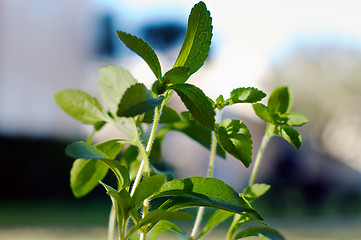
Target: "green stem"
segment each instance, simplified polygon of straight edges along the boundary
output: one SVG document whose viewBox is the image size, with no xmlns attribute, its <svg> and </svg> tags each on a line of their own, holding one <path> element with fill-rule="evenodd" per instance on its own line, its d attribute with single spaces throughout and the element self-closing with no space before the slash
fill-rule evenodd
<svg viewBox="0 0 361 240">
<path fill-rule="evenodd" d="M 217 141 L 214 131 L 212 131 L 212 139 L 210 153 L 209 166 L 208 170 L 207 177 L 211 177 L 213 169 L 214 162 L 216 153 Z M 205 208 L 204 207 L 200 207 L 198 210 L 195 222 L 189 239 L 190 240 L 194 239 L 199 229 L 201 223 Z M 220 122 L 221 114 L 221 110 L 217 111 L 216 109 L 216 123 L 218 123 Z"/>
<path fill-rule="evenodd" d="M 254 167 L 253 167 L 249 182 L 249 186 L 253 185 L 255 181 L 256 176 L 258 171 L 263 154 L 268 141 L 272 135 L 271 133 L 270 135 L 269 125 L 267 125 L 266 130 L 261 142 L 257 155 L 255 161 Z"/>
<path fill-rule="evenodd" d="M 253 167 L 248 186 L 250 186 L 254 184 L 257 174 L 260 164 L 264 151 L 269 140 L 273 135 L 273 132 L 270 125 L 268 123 L 267 125 L 264 136 L 262 138 L 261 143 L 256 156 L 255 163 Z M 240 218 L 240 214 L 235 214 L 233 220 L 233 221 L 228 231 L 226 240 L 231 240 L 235 231 L 233 228 L 238 224 Z"/>
<path fill-rule="evenodd" d="M 112 205 L 109 218 L 108 231 L 108 235 L 107 240 L 114 240 L 115 233 L 116 219 L 116 212 L 115 207 L 113 203 L 113 201 L 112 200 Z"/>
<path fill-rule="evenodd" d="M 130 195 L 133 196 L 135 190 L 139 184 L 142 175 L 146 178 L 150 177 L 150 172 L 149 155 L 155 138 L 158 125 L 161 114 L 163 108 L 166 103 L 165 99 L 160 106 L 155 108 L 153 123 L 153 124 L 146 148 L 144 148 L 144 146 L 141 142 L 138 136 L 135 142 L 138 147 L 142 157 L 142 160 L 135 179 L 132 190 Z M 148 198 L 144 200 L 143 205 L 143 211 L 142 215 L 143 219 L 148 213 L 149 209 L 149 198 Z M 146 232 L 141 231 L 140 236 L 140 240 L 145 240 L 146 238 Z"/>
<path fill-rule="evenodd" d="M 241 215 L 237 214 L 235 214 L 231 225 L 228 231 L 227 235 L 226 240 L 232 240 L 234 232 L 235 232 L 234 229 L 234 228 L 237 224 L 239 220 Z"/>
</svg>

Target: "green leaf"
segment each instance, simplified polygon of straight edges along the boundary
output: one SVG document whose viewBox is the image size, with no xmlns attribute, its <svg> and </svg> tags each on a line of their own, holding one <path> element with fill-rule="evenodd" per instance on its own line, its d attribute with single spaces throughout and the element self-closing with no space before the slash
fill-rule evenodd
<svg viewBox="0 0 361 240">
<path fill-rule="evenodd" d="M 206 235 L 209 232 L 215 227 L 219 224 L 224 221 L 230 217 L 234 215 L 234 213 L 218 209 L 217 209 L 208 220 L 202 231 L 196 239 L 199 239 Z"/>
<path fill-rule="evenodd" d="M 165 183 L 157 193 L 153 195 L 152 199 L 160 197 L 172 197 L 167 202 L 167 209 L 178 204 L 183 208 L 188 206 L 187 205 L 189 201 L 189 206 L 207 206 L 237 213 L 241 213 L 245 212 L 254 214 L 258 220 L 263 218 L 250 206 L 247 201 L 240 197 L 236 191 L 231 187 L 220 180 L 213 178 L 193 177 L 182 180 L 176 179 Z M 174 197 L 175 201 L 171 201 Z"/>
<path fill-rule="evenodd" d="M 220 95 L 216 100 L 216 108 L 220 109 L 220 110 L 224 108 L 226 104 L 225 100 L 224 99 L 223 95 Z"/>
<path fill-rule="evenodd" d="M 282 114 L 288 112 L 292 106 L 292 97 L 288 87 L 283 86 L 285 87 L 279 87 L 273 90 L 268 100 L 268 109 L 271 114 L 279 113 Z"/>
<path fill-rule="evenodd" d="M 287 119 L 286 124 L 288 126 L 301 126 L 307 123 L 308 121 L 308 119 L 306 117 L 299 113 L 295 112 L 291 112 L 283 114 L 280 116 L 283 117 Z"/>
<path fill-rule="evenodd" d="M 250 202 L 252 202 L 257 199 L 263 195 L 270 189 L 270 185 L 264 184 L 254 184 L 250 186 L 249 186 L 243 191 L 243 195 L 246 200 Z"/>
<path fill-rule="evenodd" d="M 72 191 L 74 195 L 79 198 L 85 196 L 97 186 L 99 181 L 100 180 L 104 179 L 109 169 L 107 165 L 100 161 L 94 160 L 89 160 L 80 158 L 75 160 L 72 167 L 70 174 L 70 182 Z M 118 140 L 112 140 L 96 145 L 96 147 L 101 153 L 95 150 L 95 154 L 103 155 L 102 152 L 111 158 L 115 158 L 122 148 L 124 144 L 120 144 Z"/>
<path fill-rule="evenodd" d="M 164 106 L 160 118 L 159 123 L 168 123 L 175 122 L 180 120 L 180 118 L 177 112 L 171 108 L 166 106 Z M 153 122 L 154 114 L 154 109 L 152 109 L 146 112 L 142 121 L 146 123 L 151 123 Z"/>
<path fill-rule="evenodd" d="M 268 110 L 267 106 L 266 106 L 261 103 L 256 103 L 252 104 L 254 111 L 258 117 L 259 117 L 263 120 L 267 122 L 271 122 L 272 120 L 272 118 Z"/>
<path fill-rule="evenodd" d="M 74 118 L 86 124 L 90 124 L 94 125 L 100 121 L 107 121 L 108 117 L 104 111 L 102 107 L 96 98 L 92 97 L 88 94 L 79 90 L 68 89 L 57 92 L 54 97 L 57 104 L 68 114 Z"/>
<path fill-rule="evenodd" d="M 161 68 L 158 57 L 157 56 L 153 49 L 142 39 L 127 33 L 121 31 L 117 31 L 118 38 L 131 50 L 145 60 L 145 61 L 151 69 L 157 78 L 159 80 L 160 80 L 162 76 L 161 72 Z"/>
<path fill-rule="evenodd" d="M 182 101 L 195 119 L 201 124 L 206 127 L 212 130 L 214 129 L 215 119 L 215 112 L 211 102 L 208 97 L 204 94 L 202 90 L 193 85 L 184 83 L 182 84 L 176 84 L 169 87 L 169 88 L 174 90 L 180 97 Z"/>
<path fill-rule="evenodd" d="M 211 145 L 212 132 L 210 129 L 206 128 L 201 125 L 196 121 L 191 119 L 189 112 L 183 112 L 182 115 L 183 119 L 180 121 L 174 122 L 166 125 L 162 130 L 165 131 L 172 130 L 179 131 L 185 134 L 192 139 L 196 141 L 208 149 L 210 149 Z M 221 148 L 219 144 L 217 144 L 217 155 L 218 155 L 224 158 L 226 157 L 224 150 Z"/>
<path fill-rule="evenodd" d="M 146 88 L 144 84 L 138 83 L 128 88 L 124 94 L 118 107 L 117 115 L 120 117 L 132 117 L 146 112 L 161 104 L 164 97 L 154 98 L 150 91 Z"/>
<path fill-rule="evenodd" d="M 182 66 L 190 68 L 190 75 L 197 71 L 204 63 L 208 55 L 210 49 L 212 34 L 212 19 L 209 12 L 203 2 L 199 2 L 199 3 L 195 5 L 191 11 L 188 21 L 188 25 L 186 35 L 181 49 L 177 59 L 173 67 L 182 67 Z"/>
<path fill-rule="evenodd" d="M 245 88 L 244 87 L 240 88 L 237 88 L 232 91 L 230 95 L 230 98 L 226 101 L 227 103 L 227 105 L 238 103 L 254 103 L 259 101 L 265 97 L 266 95 L 263 91 L 256 89 L 258 88 L 249 87 Z"/>
<path fill-rule="evenodd" d="M 165 220 L 161 220 L 155 225 L 147 235 L 147 239 L 158 239 L 159 236 L 166 231 L 173 233 L 178 236 L 182 239 L 184 240 L 188 239 L 186 235 L 178 226 L 171 222 Z"/>
<path fill-rule="evenodd" d="M 190 68 L 186 67 L 175 67 L 167 72 L 163 77 L 163 82 L 169 84 L 185 83 L 189 77 L 190 75 Z"/>
<path fill-rule="evenodd" d="M 217 138 L 218 142 L 223 149 L 231 155 L 242 162 L 248 168 L 252 160 L 252 141 L 251 136 L 247 127 L 242 121 L 238 120 L 227 119 L 223 120 L 222 124 L 217 126 L 215 129 L 215 135 Z"/>
<path fill-rule="evenodd" d="M 130 73 L 126 70 L 122 68 L 114 66 L 107 66 L 99 69 L 98 77 L 99 81 L 99 88 L 102 99 L 112 114 L 116 114 L 118 109 L 118 105 L 123 95 L 128 88 L 132 85 L 137 83 L 137 82 Z"/>
<path fill-rule="evenodd" d="M 285 240 L 285 238 L 276 230 L 268 227 L 260 226 L 253 226 L 245 229 L 239 233 L 235 236 L 234 240 L 248 237 L 253 236 L 271 240 Z"/>
<path fill-rule="evenodd" d="M 129 208 L 130 194 L 124 188 L 120 191 L 118 191 L 104 183 L 100 181 L 100 184 L 106 189 L 107 193 L 110 197 L 112 200 L 112 202 L 115 207 L 117 214 L 117 219 L 119 228 L 125 227 L 124 226 L 124 222 L 123 220 L 128 218 L 129 216 Z"/>
<path fill-rule="evenodd" d="M 106 154 L 92 145 L 83 141 L 77 141 L 68 145 L 65 150 L 66 154 L 71 157 L 75 158 L 94 159 L 105 159 L 109 158 Z"/>
<path fill-rule="evenodd" d="M 189 219 L 193 218 L 193 216 L 189 214 L 182 212 L 175 212 L 160 210 L 159 209 L 150 212 L 137 224 L 130 229 L 125 237 L 125 239 L 127 239 L 136 231 L 142 227 L 151 224 L 151 227 L 157 224 L 159 221 L 164 220 L 180 220 Z"/>
<path fill-rule="evenodd" d="M 82 141 L 77 141 L 67 146 L 66 150 L 66 154 L 71 157 L 76 158 L 88 159 L 99 160 L 103 162 L 113 171 L 117 178 L 120 186 L 125 187 L 129 186 L 130 182 L 128 170 L 123 166 L 121 165 L 119 161 L 111 159 L 103 152 L 98 149 L 92 145 Z M 116 139 L 112 141 L 117 141 Z"/>
<path fill-rule="evenodd" d="M 142 204 L 145 199 L 151 196 L 151 195 L 159 190 L 165 181 L 166 177 L 166 175 L 162 174 L 157 174 L 145 179 L 139 183 L 139 184 L 135 190 L 133 197 L 132 195 L 131 203 L 131 207 L 135 209 L 138 209 Z"/>
<path fill-rule="evenodd" d="M 298 132 L 298 131 L 290 127 L 283 127 L 282 126 L 280 135 L 286 140 L 293 146 L 298 149 L 302 148 L 301 147 L 302 141 L 301 135 Z"/>
<path fill-rule="evenodd" d="M 100 180 L 104 179 L 109 169 L 107 165 L 100 161 L 95 160 L 77 159 L 74 162 L 70 172 L 70 183 L 71 189 L 75 197 L 79 198 L 85 196 L 95 188 L 98 184 Z"/>
</svg>

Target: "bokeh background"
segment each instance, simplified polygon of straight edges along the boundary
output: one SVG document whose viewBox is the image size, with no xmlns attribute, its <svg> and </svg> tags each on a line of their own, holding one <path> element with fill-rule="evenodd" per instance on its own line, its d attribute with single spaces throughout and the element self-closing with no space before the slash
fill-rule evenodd
<svg viewBox="0 0 361 240">
<path fill-rule="evenodd" d="M 221 1 L 209 0 L 205 1 L 213 19 L 213 38 L 210 54 L 203 68 L 191 77 L 190 82 L 203 89 L 208 96 L 214 99 L 221 93 L 226 97 L 233 88 L 251 86 L 260 88 L 269 94 L 276 86 L 288 85 L 294 95 L 294 110 L 307 116 L 311 122 L 299 129 L 303 136 L 303 148 L 298 152 L 281 139 L 273 138 L 268 146 L 257 181 L 273 185 L 270 192 L 256 204 L 271 225 L 279 228 L 288 239 L 359 239 L 361 223 L 361 93 L 361 2 L 354 0 L 306 0 L 302 1 L 260 0 L 255 1 L 235 0 Z M 99 67 L 107 65 L 121 66 L 130 71 L 137 80 L 150 87 L 155 78 L 142 59 L 124 47 L 115 34 L 116 30 L 126 31 L 143 38 L 153 47 L 159 56 L 164 71 L 172 67 L 184 38 L 189 11 L 197 1 L 135 0 L 62 0 L 0 0 L 0 181 L 0 239 L 105 239 L 110 202 L 100 187 L 83 199 L 74 199 L 69 188 L 69 172 L 73 161 L 64 154 L 64 147 L 72 141 L 86 138 L 91 129 L 68 117 L 53 101 L 53 93 L 66 88 L 78 88 L 98 97 L 97 72 Z M 166 136 L 162 164 L 175 172 L 176 177 L 182 178 L 197 175 L 206 176 L 208 151 L 179 133 L 172 132 Z M 214 175 L 240 191 L 245 186 L 251 171 L 232 158 L 225 160 L 217 159 Z M 265 126 L 256 117 L 249 106 L 234 106 L 225 111 L 224 116 L 242 119 L 250 127 L 256 150 Z M 104 129 L 94 141 L 114 136 L 112 129 Z M 178 111 L 184 109 L 182 105 L 178 105 L 173 102 Z"/>
</svg>

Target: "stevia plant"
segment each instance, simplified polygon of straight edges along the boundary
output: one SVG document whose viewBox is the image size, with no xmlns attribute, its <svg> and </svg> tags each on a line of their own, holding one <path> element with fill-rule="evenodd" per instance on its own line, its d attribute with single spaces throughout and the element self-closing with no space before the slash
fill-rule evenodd
<svg viewBox="0 0 361 240">
<path fill-rule="evenodd" d="M 165 231 L 172 232 L 181 239 L 201 239 L 217 225 L 230 217 L 234 217 L 226 236 L 227 240 L 256 236 L 271 240 L 285 239 L 280 233 L 266 224 L 261 215 L 251 206 L 252 202 L 267 192 L 270 186 L 266 184 L 255 184 L 258 169 L 266 144 L 273 135 L 280 135 L 298 149 L 301 145 L 301 135 L 292 127 L 304 125 L 308 120 L 299 113 L 290 112 L 292 101 L 291 93 L 287 87 L 280 87 L 274 90 L 269 97 L 267 106 L 259 102 L 267 95 L 263 91 L 252 87 L 234 89 L 227 100 L 221 95 L 214 101 L 207 97 L 200 88 L 185 82 L 204 65 L 210 48 L 212 35 L 212 19 L 204 3 L 200 2 L 193 7 L 189 16 L 186 35 L 181 49 L 173 67 L 163 74 L 157 55 L 151 47 L 142 39 L 121 31 L 116 32 L 120 40 L 131 50 L 140 56 L 148 65 L 154 74 L 156 79 L 151 89 L 139 82 L 125 69 L 115 66 L 107 66 L 99 69 L 99 89 L 102 102 L 83 91 L 70 89 L 60 91 L 54 95 L 55 101 L 69 115 L 85 124 L 93 125 L 93 131 L 87 140 L 74 142 L 67 146 L 66 154 L 75 159 L 70 174 L 70 183 L 73 194 L 79 198 L 88 194 L 100 183 L 110 197 L 112 204 L 109 222 L 108 240 L 114 239 L 116 234 L 120 240 L 131 239 L 156 239 Z M 225 158 L 226 153 L 232 156 L 248 168 L 252 162 L 252 137 L 247 127 L 240 119 L 221 119 L 222 109 L 234 104 L 252 104 L 255 113 L 268 124 L 255 161 L 248 187 L 239 193 L 222 181 L 211 177 L 215 155 Z M 171 175 L 163 173 L 153 166 L 161 156 L 161 148 L 165 135 L 170 131 L 180 131 L 210 150 L 209 168 L 207 177 L 196 176 L 184 179 L 173 179 Z M 101 143 L 93 144 L 92 139 L 106 125 L 112 125 L 124 132 L 127 137 L 120 139 L 111 139 Z M 193 216 L 181 210 L 190 207 L 199 207 L 192 231 L 189 235 L 170 220 L 191 219 Z M 178 95 L 188 110 L 180 114 L 166 105 L 173 93 Z M 117 178 L 117 186 L 110 186 L 102 181 L 110 169 Z M 217 209 L 205 223 L 202 229 L 200 228 L 205 207 Z M 244 227 L 244 223 L 254 222 L 253 226 Z"/>
</svg>

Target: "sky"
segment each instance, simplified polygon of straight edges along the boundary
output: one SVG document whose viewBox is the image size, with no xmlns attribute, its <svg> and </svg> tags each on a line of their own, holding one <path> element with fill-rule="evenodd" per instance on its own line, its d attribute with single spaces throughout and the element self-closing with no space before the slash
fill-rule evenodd
<svg viewBox="0 0 361 240">
<path fill-rule="evenodd" d="M 355 46 L 361 49 L 361 29 L 357 24 L 361 19 L 359 12 L 361 2 L 349 0 L 344 1 L 336 0 L 312 0 L 296 1 L 274 0 L 270 1 L 262 0 L 251 1 L 239 0 L 220 1 L 214 0 L 204 1 L 212 15 L 214 30 L 213 45 L 216 62 L 212 67 L 212 71 L 208 69 L 211 85 L 207 86 L 210 95 L 215 95 L 221 89 L 222 93 L 226 94 L 235 87 L 257 85 L 260 78 L 268 71 L 271 66 L 285 58 L 294 48 L 303 43 L 335 43 Z M 154 1 L 138 0 L 125 0 L 121 1 L 107 0 L 106 5 L 114 11 L 119 11 L 128 22 L 132 22 L 135 26 L 156 18 L 167 19 L 171 18 L 181 22 L 186 22 L 190 9 L 197 1 L 172 1 L 158 0 Z M 224 79 L 222 81 L 216 80 L 220 78 Z"/>
</svg>

